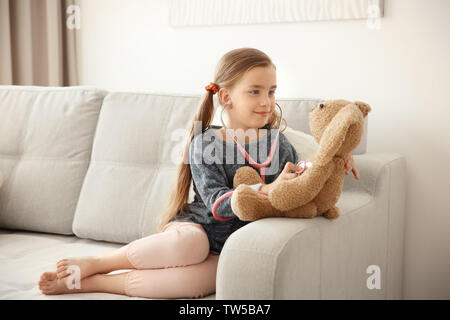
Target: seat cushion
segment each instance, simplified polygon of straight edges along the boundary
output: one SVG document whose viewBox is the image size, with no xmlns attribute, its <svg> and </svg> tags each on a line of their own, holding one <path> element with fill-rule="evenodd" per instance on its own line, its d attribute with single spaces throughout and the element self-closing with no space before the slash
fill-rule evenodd
<svg viewBox="0 0 450 320">
<path fill-rule="evenodd" d="M 104 293 L 83 293 L 59 295 L 52 295 L 48 296 L 41 293 L 38 286 L 38 282 L 41 274 L 47 271 L 55 271 L 57 261 L 63 258 L 104 254 L 120 247 L 122 245 L 77 238 L 76 236 L 50 234 L 33 232 L 4 230 L 0 230 L 0 300 L 15 299 L 51 299 L 55 300 L 64 299 L 144 299 L 136 297 L 130 297 L 123 295 Z M 215 294 L 202 298 L 199 300 L 204 300 L 215 299 Z M 110 272 L 113 274 L 131 271 L 126 269 Z"/>
<path fill-rule="evenodd" d="M 81 188 L 89 163 L 94 135 L 100 110 L 106 91 L 84 87 L 0 86 L 0 170 L 3 174 L 3 185 L 0 189 L 0 228 L 25 230 L 64 234 L 72 234 L 73 217 Z"/>
</svg>

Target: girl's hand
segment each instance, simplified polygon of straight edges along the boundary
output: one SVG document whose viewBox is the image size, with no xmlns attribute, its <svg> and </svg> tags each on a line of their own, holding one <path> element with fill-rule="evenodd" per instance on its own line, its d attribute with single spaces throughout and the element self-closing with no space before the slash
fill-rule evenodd
<svg viewBox="0 0 450 320">
<path fill-rule="evenodd" d="M 345 163 L 344 170 L 345 168 L 345 173 L 346 175 L 351 171 L 353 174 L 356 180 L 358 180 L 360 179 L 358 171 L 354 166 L 354 160 L 351 154 L 347 154 L 349 155 L 344 159 Z"/>
</svg>

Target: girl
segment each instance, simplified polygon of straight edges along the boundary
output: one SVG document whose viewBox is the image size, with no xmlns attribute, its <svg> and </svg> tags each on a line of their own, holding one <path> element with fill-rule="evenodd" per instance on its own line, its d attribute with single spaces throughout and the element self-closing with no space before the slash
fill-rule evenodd
<svg viewBox="0 0 450 320">
<path fill-rule="evenodd" d="M 183 162 L 179 164 L 176 184 L 171 192 L 168 205 L 163 213 L 156 233 L 134 241 L 112 252 L 98 256 L 79 257 L 63 259 L 57 262 L 55 272 L 42 273 L 39 283 L 40 290 L 46 295 L 68 293 L 91 292 L 102 292 L 149 298 L 196 298 L 215 293 L 216 273 L 219 255 L 226 240 L 233 232 L 248 223 L 238 219 L 231 210 L 230 197 L 233 185 L 233 177 L 237 169 L 243 166 L 256 167 L 265 183 L 251 186 L 258 191 L 267 192 L 281 181 L 295 178 L 298 159 L 296 151 L 279 129 L 282 119 L 281 113 L 275 112 L 275 103 L 276 71 L 275 66 L 266 54 L 254 48 L 239 48 L 226 53 L 217 64 L 214 82 L 205 87 L 207 92 L 203 97 L 192 123 L 189 136 L 184 151 Z M 221 117 L 224 127 L 210 126 L 214 114 L 213 97 L 217 92 L 220 103 L 227 112 L 227 126 Z M 217 150 L 221 148 L 234 150 L 232 159 L 226 159 L 215 151 L 215 161 L 207 165 L 204 150 Z M 79 267 L 81 280 L 79 289 L 66 285 L 71 265 Z M 255 146 L 272 152 L 259 153 L 255 161 L 249 162 L 247 150 Z M 351 156 L 346 160 L 346 173 L 352 170 L 357 180 L 359 178 Z M 275 165 L 271 174 L 260 164 L 268 159 Z M 187 203 L 192 178 L 195 195 L 193 202 Z M 201 123 L 202 133 L 194 136 L 194 123 Z M 110 271 L 131 269 L 131 271 L 107 276 Z M 249 138 L 248 131 L 254 131 L 254 139 Z M 207 136 L 215 138 L 208 141 Z M 276 143 L 278 148 L 272 148 Z"/>
</svg>

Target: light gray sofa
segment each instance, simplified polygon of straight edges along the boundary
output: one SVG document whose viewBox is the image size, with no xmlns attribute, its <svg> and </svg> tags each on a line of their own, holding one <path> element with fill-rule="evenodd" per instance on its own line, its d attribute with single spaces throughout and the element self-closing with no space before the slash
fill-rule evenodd
<svg viewBox="0 0 450 320">
<path fill-rule="evenodd" d="M 138 238 L 154 233 L 158 216 L 166 203 L 176 167 L 174 163 L 186 136 L 186 131 L 198 105 L 200 96 L 150 92 L 112 92 L 90 87 L 0 86 L 0 170 L 3 174 L 3 185 L 0 189 L 0 299 L 135 299 L 125 296 L 100 293 L 47 296 L 41 294 L 37 285 L 40 273 L 55 269 L 55 261 L 68 256 L 95 255 L 110 251 Z M 203 299 L 398 299 L 402 297 L 403 236 L 405 201 L 405 159 L 398 154 L 366 153 L 366 134 L 353 155 L 362 180 L 358 181 L 346 175 L 344 189 L 338 203 L 343 216 L 333 222 L 321 217 L 311 219 L 268 218 L 251 223 L 232 234 L 226 243 L 219 260 L 216 293 Z M 307 112 L 320 99 L 277 99 L 290 130 L 286 135 L 296 148 L 302 160 L 304 155 L 296 139 L 295 130 L 309 133 Z M 369 288 L 370 266 L 379 266 L 380 289 Z M 213 124 L 220 124 L 217 111 Z"/>
</svg>

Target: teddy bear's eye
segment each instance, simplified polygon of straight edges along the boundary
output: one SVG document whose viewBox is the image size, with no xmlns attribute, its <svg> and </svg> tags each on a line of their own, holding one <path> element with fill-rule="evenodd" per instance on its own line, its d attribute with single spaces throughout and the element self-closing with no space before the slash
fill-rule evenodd
<svg viewBox="0 0 450 320">
<path fill-rule="evenodd" d="M 321 103 L 320 105 L 319 103 L 319 107 L 321 110 L 324 106 L 325 105 Z"/>
</svg>

